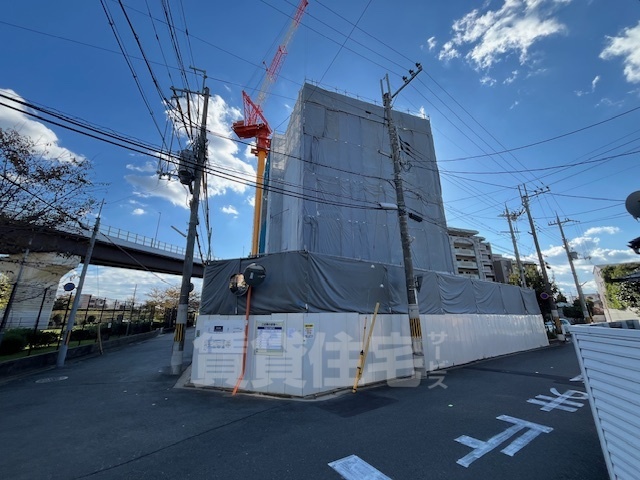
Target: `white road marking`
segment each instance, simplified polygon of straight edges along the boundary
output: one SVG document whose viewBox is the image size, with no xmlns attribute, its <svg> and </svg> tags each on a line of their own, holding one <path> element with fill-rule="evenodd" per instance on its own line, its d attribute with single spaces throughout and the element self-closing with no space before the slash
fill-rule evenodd
<svg viewBox="0 0 640 480">
<path fill-rule="evenodd" d="M 495 418 L 514 424 L 513 426 L 485 441 L 480 440 L 464 435 L 454 440 L 472 448 L 471 452 L 457 461 L 458 464 L 468 468 L 470 464 L 487 453 L 493 450 L 523 429 L 529 429 L 523 434 L 500 451 L 509 456 L 513 456 L 535 438 L 542 433 L 548 433 L 554 430 L 552 428 L 505 415 L 502 415 Z"/>
<path fill-rule="evenodd" d="M 391 478 L 385 475 L 366 462 L 355 455 L 350 455 L 350 456 L 331 462 L 328 465 L 338 473 L 346 480 L 391 480 Z"/>
<path fill-rule="evenodd" d="M 540 410 L 548 412 L 555 409 L 573 412 L 577 411 L 577 408 L 572 407 L 580 407 L 584 406 L 584 403 L 576 402 L 572 400 L 584 400 L 588 399 L 588 395 L 586 393 L 574 390 L 569 390 L 562 394 L 561 394 L 554 388 L 550 389 L 552 394 L 556 395 L 556 398 L 545 395 L 538 395 L 533 399 L 527 399 L 528 403 L 536 404 L 544 406 Z"/>
</svg>

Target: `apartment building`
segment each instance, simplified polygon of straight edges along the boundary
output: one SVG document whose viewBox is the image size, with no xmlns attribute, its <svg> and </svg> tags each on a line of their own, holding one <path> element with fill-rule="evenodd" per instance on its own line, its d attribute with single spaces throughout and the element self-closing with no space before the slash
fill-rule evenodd
<svg viewBox="0 0 640 480">
<path fill-rule="evenodd" d="M 457 274 L 466 277 L 496 282 L 496 276 L 493 263 L 493 257 L 490 243 L 486 242 L 484 237 L 478 236 L 479 231 L 449 227 L 448 231 L 452 253 L 454 260 L 454 266 Z"/>
</svg>

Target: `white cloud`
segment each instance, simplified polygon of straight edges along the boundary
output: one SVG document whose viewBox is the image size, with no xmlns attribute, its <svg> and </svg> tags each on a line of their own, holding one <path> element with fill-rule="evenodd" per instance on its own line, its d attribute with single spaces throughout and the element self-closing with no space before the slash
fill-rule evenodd
<svg viewBox="0 0 640 480">
<path fill-rule="evenodd" d="M 421 118 L 426 119 L 427 119 L 426 108 L 425 110 L 424 106 L 421 106 L 419 109 L 419 114 Z"/>
<path fill-rule="evenodd" d="M 232 205 L 222 206 L 221 210 L 223 213 L 236 216 L 239 214 L 238 210 L 233 206 Z"/>
<path fill-rule="evenodd" d="M 620 228 L 612 226 L 604 226 L 600 227 L 594 227 L 590 228 L 584 232 L 584 236 L 587 237 L 601 233 L 606 233 L 612 235 L 620 232 Z"/>
<path fill-rule="evenodd" d="M 516 100 L 510 107 L 510 111 L 511 110 L 515 108 L 519 105 L 520 102 Z"/>
<path fill-rule="evenodd" d="M 250 142 L 252 143 L 246 145 L 244 149 L 244 157 L 247 159 L 254 159 L 256 158 L 252 151 L 256 146 L 256 145 L 255 141 Z"/>
<path fill-rule="evenodd" d="M 156 165 L 154 162 L 150 161 L 146 161 L 144 164 L 140 165 L 128 164 L 126 165 L 126 169 L 138 172 L 143 172 L 147 173 L 152 172 L 156 172 Z"/>
<path fill-rule="evenodd" d="M 598 75 L 596 75 L 592 81 L 592 92 L 594 92 L 596 88 L 597 84 L 600 80 L 602 78 Z"/>
<path fill-rule="evenodd" d="M 449 60 L 462 56 L 465 49 L 464 59 L 477 70 L 487 70 L 510 54 L 517 54 L 521 66 L 530 63 L 530 50 L 535 43 L 545 38 L 566 32 L 566 26 L 553 17 L 554 7 L 563 3 L 568 3 L 572 0 L 504 0 L 502 7 L 497 10 L 489 10 L 483 13 L 477 8 L 452 23 L 453 37 L 443 45 L 439 55 L 439 60 Z"/>
<path fill-rule="evenodd" d="M 496 79 L 493 78 L 485 75 L 480 79 L 480 83 L 484 85 L 490 86 L 494 86 L 497 82 Z"/>
<path fill-rule="evenodd" d="M 460 57 L 460 53 L 458 51 L 455 47 L 453 42 L 449 41 L 444 44 L 443 47 L 439 53 L 438 59 L 445 62 Z"/>
<path fill-rule="evenodd" d="M 604 50 L 600 53 L 600 58 L 608 60 L 618 56 L 623 57 L 624 68 L 624 72 L 626 79 L 629 83 L 640 83 L 640 21 L 634 28 L 625 28 L 619 36 L 613 37 L 607 36 L 607 45 Z"/>
<path fill-rule="evenodd" d="M 624 100 L 613 100 L 607 97 L 603 97 L 596 105 L 596 107 L 604 106 L 607 107 L 619 107 L 623 105 L 624 105 Z"/>
<path fill-rule="evenodd" d="M 75 153 L 59 145 L 59 140 L 57 136 L 53 131 L 43 124 L 34 120 L 26 114 L 27 108 L 20 104 L 3 98 L 3 103 L 7 103 L 18 110 L 15 110 L 0 106 L 0 128 L 7 129 L 13 129 L 17 131 L 22 135 L 30 137 L 35 144 L 35 149 L 45 158 L 63 161 L 74 158 L 82 161 L 86 159 L 83 156 Z M 0 94 L 11 97 L 19 101 L 25 100 L 14 91 L 9 89 L 0 89 Z"/>
<path fill-rule="evenodd" d="M 136 304 L 144 302 L 148 293 L 154 288 L 166 289 L 170 286 L 179 286 L 182 278 L 178 275 L 163 274 L 127 269 L 91 266 L 89 268 L 90 272 L 86 277 L 83 292 L 94 296 L 111 300 L 124 300 L 132 297 L 135 289 L 136 295 Z M 58 295 L 64 294 L 62 287 L 74 274 L 77 279 L 80 275 L 82 268 L 82 263 L 76 269 L 70 272 L 62 278 L 58 288 Z M 196 291 L 200 292 L 202 287 L 202 278 L 192 278 Z"/>
<path fill-rule="evenodd" d="M 599 75 L 596 75 L 592 81 L 591 84 L 591 90 L 583 91 L 585 90 L 579 90 L 575 91 L 575 93 L 578 97 L 594 93 L 597 85 L 599 82 L 601 78 Z"/>
<path fill-rule="evenodd" d="M 214 133 L 207 134 L 208 144 L 208 179 L 207 183 L 209 196 L 223 195 L 229 192 L 243 194 L 255 180 L 255 170 L 252 165 L 238 156 L 240 149 L 239 144 L 231 139 L 236 137 L 231 128 L 232 123 L 242 116 L 241 111 L 227 104 L 223 98 L 218 95 L 210 96 L 207 120 L 207 130 Z M 188 208 L 186 201 L 186 194 L 183 186 L 175 179 L 170 181 L 160 180 L 154 175 L 148 176 L 128 175 L 124 178 L 135 187 L 138 194 L 144 197 L 154 196 L 167 199 L 173 204 Z M 191 103 L 190 112 L 202 112 L 203 101 L 200 99 Z M 176 124 L 180 123 L 176 111 L 172 111 L 167 114 L 173 118 Z M 149 171 L 147 165 L 138 168 L 129 168 L 143 172 Z M 182 110 L 186 112 L 186 100 L 182 100 Z M 171 163 L 170 167 L 175 171 L 176 166 Z"/>
<path fill-rule="evenodd" d="M 253 207 L 255 207 L 255 195 L 251 195 L 246 198 L 246 203 Z"/>
<path fill-rule="evenodd" d="M 580 282 L 586 282 L 583 288 L 584 292 L 597 290 L 593 278 L 593 266 L 600 264 L 609 264 L 637 262 L 639 257 L 630 248 L 620 249 L 600 247 L 601 238 L 597 235 L 613 235 L 620 232 L 619 227 L 607 226 L 600 226 L 587 229 L 581 236 L 568 240 L 570 249 L 577 251 L 580 257 L 573 262 Z M 544 259 L 551 267 L 549 274 L 554 276 L 556 283 L 564 293 L 575 291 L 575 284 L 564 247 L 559 245 L 553 245 L 542 251 Z M 538 263 L 537 255 L 533 254 L 523 257 L 523 260 Z"/>
<path fill-rule="evenodd" d="M 519 70 L 515 70 L 511 72 L 511 76 L 507 77 L 503 82 L 504 84 L 508 85 L 514 82 L 517 78 L 519 74 Z"/>
<path fill-rule="evenodd" d="M 144 176 L 132 175 L 128 175 L 124 177 L 126 181 L 130 183 L 134 188 L 135 193 L 140 197 L 144 198 L 155 197 L 162 198 L 169 201 L 174 205 L 188 209 L 188 193 L 183 185 L 177 180 L 170 181 L 166 179 L 159 179 L 157 175 Z"/>
<path fill-rule="evenodd" d="M 435 38 L 435 37 L 431 36 L 427 41 L 427 43 L 429 51 L 431 51 L 437 46 L 437 42 Z"/>
<path fill-rule="evenodd" d="M 132 211 L 132 214 L 135 216 L 137 216 L 143 215 L 147 212 L 143 209 L 141 208 L 137 208 Z"/>
</svg>

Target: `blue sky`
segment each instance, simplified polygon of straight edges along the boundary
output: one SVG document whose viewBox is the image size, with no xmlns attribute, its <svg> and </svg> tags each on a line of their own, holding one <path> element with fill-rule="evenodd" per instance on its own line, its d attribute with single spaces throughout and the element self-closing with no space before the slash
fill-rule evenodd
<svg viewBox="0 0 640 480">
<path fill-rule="evenodd" d="M 495 253 L 514 255 L 503 208 L 521 209 L 517 186 L 526 184 L 529 191 L 548 190 L 530 200 L 542 248 L 555 280 L 567 295 L 576 294 L 557 226 L 548 225 L 556 218 L 576 220 L 564 225 L 566 235 L 580 258 L 575 264 L 586 291 L 595 291 L 592 265 L 639 260 L 626 243 L 640 234 L 638 224 L 625 210 L 624 199 L 639 188 L 638 163 L 640 106 L 640 1 L 578 0 L 405 1 L 392 3 L 379 0 L 311 1 L 290 46 L 280 76 L 263 107 L 272 128 L 283 132 L 299 89 L 305 80 L 356 97 L 380 103 L 380 79 L 388 72 L 393 87 L 401 85 L 401 77 L 419 61 L 425 69 L 395 100 L 395 108 L 431 118 L 448 225 L 476 230 L 491 243 Z M 190 71 L 181 76 L 174 41 L 184 64 L 206 70 L 212 95 L 208 122 L 210 161 L 220 168 L 252 177 L 256 164 L 246 145 L 236 141 L 230 124 L 242 116 L 242 89 L 253 93 L 285 32 L 298 2 L 283 0 L 208 2 L 200 0 L 160 1 L 26 1 L 3 4 L 0 32 L 3 47 L 0 90 L 156 146 L 185 144 L 168 132 L 164 98 L 171 97 L 171 87 L 199 89 L 202 80 Z M 187 230 L 187 193 L 177 181 L 157 180 L 157 160 L 55 126 L 38 123 L 27 116 L 0 106 L 0 127 L 14 127 L 49 147 L 50 154 L 83 156 L 94 165 L 95 197 L 106 199 L 101 223 L 152 237 L 181 246 L 185 240 L 170 227 Z M 246 186 L 211 176 L 208 181 L 213 256 L 233 259 L 250 251 L 253 190 Z M 180 278 L 91 266 L 84 292 L 112 298 L 128 298 L 136 285 L 139 299 L 152 287 L 179 284 Z M 535 252 L 525 215 L 516 222 L 520 255 L 534 261 Z M 139 87 L 119 47 L 108 16 L 131 62 Z M 168 5 L 174 27 L 172 40 L 163 5 Z M 136 36 L 153 73 L 153 78 L 143 58 Z"/>
</svg>

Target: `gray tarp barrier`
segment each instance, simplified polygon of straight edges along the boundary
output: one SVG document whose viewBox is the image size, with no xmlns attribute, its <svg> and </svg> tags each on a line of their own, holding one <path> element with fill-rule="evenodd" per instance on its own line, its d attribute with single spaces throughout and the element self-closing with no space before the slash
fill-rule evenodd
<svg viewBox="0 0 640 480">
<path fill-rule="evenodd" d="M 472 284 L 474 289 L 474 294 L 477 305 L 477 313 L 482 314 L 505 314 L 507 313 L 504 305 L 499 285 L 494 282 L 489 282 L 476 280 L 472 280 Z"/>
<path fill-rule="evenodd" d="M 251 314 L 311 312 L 347 312 L 368 313 L 372 311 L 376 302 L 381 302 L 380 311 L 387 313 L 407 313 L 406 291 L 404 269 L 400 266 L 383 264 L 305 252 L 287 252 L 250 259 L 237 259 L 212 262 L 205 269 L 200 313 L 204 315 L 232 315 L 245 313 L 247 296 L 237 297 L 229 291 L 229 282 L 232 275 L 243 272 L 249 264 L 256 263 L 265 266 L 267 276 L 264 282 L 253 290 L 251 298 Z M 496 314 L 540 314 L 534 291 L 497 283 L 474 280 L 463 277 L 420 270 L 416 270 L 415 275 L 420 279 L 420 290 L 418 294 L 420 309 L 422 314 L 463 313 Z"/>
<path fill-rule="evenodd" d="M 526 289 L 520 289 L 520 291 L 524 305 L 525 310 L 528 312 L 535 312 L 540 313 L 538 302 L 537 304 L 536 294 L 534 290 Z"/>
<path fill-rule="evenodd" d="M 445 275 L 437 275 L 442 301 L 443 309 L 443 313 L 476 313 L 477 310 L 472 281 L 469 279 L 461 276 Z"/>
</svg>

